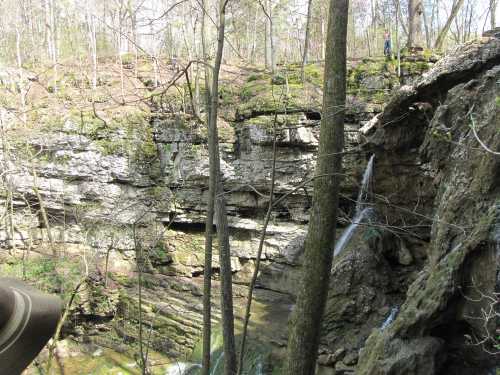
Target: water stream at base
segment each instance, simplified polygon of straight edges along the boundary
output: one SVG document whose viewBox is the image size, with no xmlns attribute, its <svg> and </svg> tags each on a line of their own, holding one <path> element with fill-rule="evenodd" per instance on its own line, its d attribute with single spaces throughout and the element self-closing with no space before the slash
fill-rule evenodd
<svg viewBox="0 0 500 375">
<path fill-rule="evenodd" d="M 182 362 L 178 362 L 176 363 L 171 365 L 168 369 L 165 375 L 184 375 L 188 373 L 192 370 L 196 368 L 200 368 L 203 367 L 199 364 Z"/>
<path fill-rule="evenodd" d="M 166 372 L 165 375 L 179 375 L 198 374 L 198 372 L 192 372 L 193 370 L 202 368 L 201 364 L 195 363 L 182 362 L 178 362 L 171 365 Z M 221 362 L 224 356 L 224 352 L 221 352 L 214 364 L 213 368 L 210 372 L 210 375 L 216 375 Z M 263 367 L 262 358 L 259 356 L 255 366 L 255 375 L 263 375 Z"/>
<path fill-rule="evenodd" d="M 215 375 L 220 363 L 220 362 L 224 355 L 224 351 L 223 353 L 222 351 L 215 363 L 215 365 L 212 371 L 211 370 L 211 375 Z"/>
<path fill-rule="evenodd" d="M 358 226 L 365 220 L 373 215 L 374 209 L 370 207 L 365 207 L 370 195 L 371 182 L 373 174 L 374 159 L 376 155 L 372 155 L 370 158 L 364 173 L 355 208 L 355 214 L 351 224 L 346 228 L 337 242 L 334 251 L 334 256 L 336 256 L 344 250 Z"/>
<path fill-rule="evenodd" d="M 261 358 L 259 356 L 258 362 L 256 368 L 256 370 L 255 375 L 263 375 L 263 367 Z"/>
</svg>

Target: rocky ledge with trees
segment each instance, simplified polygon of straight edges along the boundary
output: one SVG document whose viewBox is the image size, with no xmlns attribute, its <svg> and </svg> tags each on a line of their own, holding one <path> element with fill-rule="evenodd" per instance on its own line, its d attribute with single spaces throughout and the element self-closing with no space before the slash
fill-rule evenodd
<svg viewBox="0 0 500 375">
<path fill-rule="evenodd" d="M 337 53 L 352 46 L 347 18 L 327 31 L 335 48 L 327 52 L 326 62 L 308 62 L 307 49 L 322 43 L 314 27 L 298 64 L 276 62 L 272 32 L 278 29 L 273 2 L 258 2 L 266 26 L 266 69 L 251 65 L 223 63 L 225 1 L 213 17 L 202 11 L 203 23 L 218 22 L 218 56 L 213 63 L 174 58 L 167 61 L 141 50 L 134 35 L 125 38 L 136 51 L 113 58 L 97 58 L 96 25 L 102 21 L 86 7 L 91 67 L 80 61 L 58 63 L 56 27 L 48 0 L 46 32 L 50 66 L 22 64 L 29 52 L 17 51 L 18 67 L 0 70 L 0 218 L 0 275 L 18 277 L 45 291 L 59 295 L 67 303 L 59 332 L 26 373 L 73 374 L 233 374 L 328 374 L 390 375 L 493 374 L 498 363 L 498 307 L 500 232 L 500 40 L 494 32 L 459 45 L 445 53 L 409 47 L 394 60 L 375 56 L 346 58 Z M 336 150 L 320 144 L 332 119 L 343 125 L 344 147 Z M 313 207 L 318 200 L 339 209 L 334 213 L 338 227 L 325 237 L 325 207 Z M 330 1 L 332 15 L 347 12 L 347 1 Z M 234 313 L 235 342 L 228 339 L 228 308 Z M 124 5 L 120 28 L 126 29 L 134 11 Z M 422 20 L 413 20 L 409 32 L 423 39 Z M 318 278 L 315 291 L 303 279 L 303 270 Z M 319 237 L 331 244 L 317 248 L 316 258 L 309 256 Z M 312 314 L 309 296 L 325 297 Z M 218 234 L 206 230 L 211 211 Z M 337 74 L 333 92 L 327 85 L 333 68 Z M 315 331 L 318 336 L 305 339 L 300 330 Z M 373 27 L 363 41 L 370 50 L 372 37 Z M 332 176 L 329 190 L 317 181 Z M 232 290 L 231 304 L 227 303 L 228 280 Z M 420 16 L 418 1 L 408 3 Z M 320 213 L 311 225 L 310 212 Z M 239 356 L 243 334 L 246 348 Z M 455 18 L 464 4 L 458 0 Z M 338 89 L 345 81 L 346 97 Z M 326 193 L 322 199 L 317 196 L 321 187 Z M 248 291 L 253 302 L 248 310 Z"/>
</svg>

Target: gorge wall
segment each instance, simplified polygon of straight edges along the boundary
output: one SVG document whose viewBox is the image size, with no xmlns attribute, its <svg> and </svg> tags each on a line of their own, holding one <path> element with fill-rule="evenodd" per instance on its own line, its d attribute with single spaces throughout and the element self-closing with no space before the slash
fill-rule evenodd
<svg viewBox="0 0 500 375">
<path fill-rule="evenodd" d="M 462 46 L 419 77 L 429 67 L 427 60 L 404 66 L 415 79 L 400 89 L 393 62 L 369 61 L 351 63 L 348 85 L 349 91 L 346 132 L 347 148 L 341 203 L 341 225 L 349 225 L 366 161 L 374 154 L 375 162 L 370 200 L 377 213 L 357 229 L 351 241 L 334 264 L 319 360 L 322 374 L 487 374 L 499 358 L 488 353 L 496 343 L 489 338 L 481 345 L 474 345 L 495 330 L 479 319 L 488 306 L 488 297 L 498 284 L 499 198 L 499 156 L 482 148 L 473 131 L 494 152 L 499 152 L 499 105 L 500 39 L 487 38 Z M 5 212 L 0 230 L 0 245 L 10 251 L 1 254 L 3 272 L 22 274 L 54 292 L 69 294 L 72 282 L 89 269 L 91 287 L 81 295 L 64 332 L 80 342 L 90 342 L 125 352 L 138 343 L 137 262 L 142 270 L 142 312 L 152 348 L 173 358 L 187 358 L 200 338 L 202 320 L 203 230 L 208 177 L 206 130 L 190 112 L 186 93 L 151 91 L 149 98 L 134 105 L 104 107 L 113 77 L 102 83 L 103 97 L 85 110 L 75 110 L 70 87 L 80 85 L 67 73 L 68 91 L 56 94 L 68 102 L 65 108 L 55 107 L 49 98 L 41 103 L 35 127 L 15 126 L 16 117 L 6 106 L 2 111 L 2 203 Z M 268 203 L 274 125 L 278 128 L 276 194 L 287 197 L 275 208 L 266 238 L 250 332 L 266 359 L 265 372 L 278 371 L 287 336 L 287 324 L 294 298 L 313 187 L 307 181 L 313 176 L 320 117 L 321 77 L 317 66 L 307 69 L 308 84 L 297 84 L 294 69 L 274 77 L 262 72 L 224 67 L 221 97 L 220 139 L 224 185 L 227 192 L 236 314 L 242 316 L 249 281 L 255 262 L 259 233 Z M 218 319 L 217 260 L 214 265 L 215 276 L 214 319 Z M 148 89 L 148 76 L 144 73 L 134 84 Z M 57 253 L 58 262 L 41 261 Z M 57 278 L 46 278 L 49 272 L 58 274 Z M 25 84 L 37 87 L 36 79 Z"/>
</svg>

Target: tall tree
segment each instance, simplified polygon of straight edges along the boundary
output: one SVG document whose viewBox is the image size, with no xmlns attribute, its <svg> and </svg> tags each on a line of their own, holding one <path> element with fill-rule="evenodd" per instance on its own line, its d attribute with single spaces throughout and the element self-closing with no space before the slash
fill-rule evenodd
<svg viewBox="0 0 500 375">
<path fill-rule="evenodd" d="M 454 0 L 453 6 L 450 15 L 447 20 L 444 26 L 439 33 L 436 40 L 435 44 L 435 48 L 437 49 L 441 49 L 443 45 L 446 36 L 451 26 L 453 21 L 458 14 L 464 2 L 464 0 Z"/>
<path fill-rule="evenodd" d="M 266 68 L 270 69 L 273 74 L 276 68 L 276 57 L 275 38 L 274 34 L 273 11 L 273 5 L 272 0 L 258 0 L 261 7 L 264 13 L 266 18 L 265 37 L 265 58 Z"/>
<path fill-rule="evenodd" d="M 425 34 L 426 48 L 430 49 L 431 47 L 432 49 L 431 42 L 431 25 L 429 24 L 430 22 L 428 18 L 427 12 L 425 7 L 423 7 L 423 12 L 422 12 L 424 24 Z"/>
<path fill-rule="evenodd" d="M 409 33 L 405 25 L 405 23 L 401 8 L 400 0 L 393 0 L 394 6 L 396 8 L 397 16 L 398 20 L 399 18 L 399 22 L 404 34 L 407 35 Z"/>
<path fill-rule="evenodd" d="M 324 79 L 323 117 L 321 122 L 319 152 L 315 174 L 313 202 L 305 248 L 302 280 L 299 289 L 288 345 L 287 374 L 302 375 L 314 375 L 320 335 L 320 328 L 328 291 L 334 247 L 342 166 L 342 154 L 344 143 L 344 125 L 346 90 L 346 46 L 349 0 L 330 0 L 329 16 L 327 36 L 327 45 L 331 46 L 326 52 Z"/>
<path fill-rule="evenodd" d="M 304 82 L 305 78 L 305 67 L 308 62 L 308 56 L 310 40 L 311 18 L 312 20 L 312 0 L 308 0 L 308 4 L 307 17 L 305 35 L 304 46 L 302 63 L 301 74 L 302 81 Z"/>
<path fill-rule="evenodd" d="M 409 20 L 408 35 L 408 47 L 420 47 L 422 43 L 422 27 L 423 5 L 422 0 L 408 0 L 408 16 Z"/>
<path fill-rule="evenodd" d="M 88 35 L 88 41 L 90 58 L 92 62 L 92 86 L 95 90 L 97 86 L 97 46 L 96 25 L 95 18 L 90 9 L 90 0 L 86 4 L 86 16 Z"/>
<path fill-rule="evenodd" d="M 221 306 L 224 359 L 224 375 L 234 375 L 237 371 L 237 364 L 234 333 L 234 320 L 232 286 L 232 275 L 230 255 L 229 234 L 226 205 L 221 173 L 217 125 L 219 97 L 219 76 L 223 53 L 225 33 L 225 19 L 226 7 L 229 0 L 219 0 L 219 20 L 217 40 L 217 48 L 213 70 L 210 97 L 210 104 L 208 112 L 208 130 L 209 134 L 208 141 L 210 164 L 210 185 L 215 184 L 215 190 L 209 200 L 215 199 L 215 217 L 219 249 L 219 257 L 221 281 Z M 210 237 L 210 228 L 206 227 L 206 234 Z"/>
<path fill-rule="evenodd" d="M 53 66 L 53 87 L 54 91 L 57 91 L 57 69 L 58 51 L 56 33 L 55 8 L 54 0 L 45 0 L 44 4 L 45 12 L 45 27 L 47 48 L 48 56 Z"/>
<path fill-rule="evenodd" d="M 498 0 L 490 0 L 490 23 L 491 29 L 494 29 L 496 26 L 496 13 Z"/>
<path fill-rule="evenodd" d="M 209 181 L 209 190 L 205 228 L 205 251 L 204 274 L 203 315 L 203 343 L 202 366 L 202 375 L 210 375 L 211 335 L 211 293 L 212 259 L 213 233 L 215 198 L 217 171 L 211 166 Z M 204 68 L 205 76 L 205 87 L 208 87 L 205 91 L 205 104 L 208 111 L 210 111 L 210 103 L 211 99 L 210 86 L 210 69 L 208 65 L 207 29 L 208 15 L 208 0 L 203 0 L 202 4 L 203 12 L 201 22 L 201 37 L 203 58 L 205 62 Z M 217 135 L 212 134 L 213 130 L 209 122 L 211 117 L 209 112 L 207 113 L 208 131 L 210 139 L 217 140 Z M 214 167 L 216 163 L 215 156 L 215 152 L 212 151 L 209 155 L 209 164 Z"/>
</svg>

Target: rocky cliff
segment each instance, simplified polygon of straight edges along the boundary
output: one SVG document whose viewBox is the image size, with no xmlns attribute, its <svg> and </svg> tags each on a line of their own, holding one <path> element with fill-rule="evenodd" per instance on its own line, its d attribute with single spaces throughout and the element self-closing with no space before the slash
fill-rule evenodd
<svg viewBox="0 0 500 375">
<path fill-rule="evenodd" d="M 334 265 L 319 362 L 321 371 L 328 374 L 478 374 L 489 371 L 495 363 L 495 350 L 494 318 L 484 325 L 483 312 L 488 310 L 497 278 L 498 250 L 499 144 L 498 94 L 500 41 L 491 37 L 462 46 L 421 76 L 429 68 L 427 59 L 408 59 L 402 67 L 415 78 L 400 89 L 393 62 L 370 60 L 351 63 L 346 133 L 347 151 L 341 205 L 343 226 L 351 222 L 362 174 L 370 155 L 375 155 L 369 204 L 376 212 L 360 225 Z M 11 88 L 2 112 L 2 204 L 4 208 L 0 242 L 11 254 L 2 253 L 2 269 L 65 295 L 86 270 L 90 271 L 89 288 L 79 296 L 65 334 L 121 351 L 136 350 L 139 334 L 138 318 L 142 315 L 152 348 L 175 359 L 189 356 L 200 337 L 203 264 L 203 229 L 208 177 L 206 131 L 192 110 L 186 85 L 165 90 L 151 88 L 147 73 L 140 70 L 137 79 L 131 73 L 126 106 L 112 92 L 117 76 L 102 77 L 98 91 L 78 101 L 74 98 L 89 88 L 69 71 L 64 75 L 65 89 L 41 98 L 36 89 L 44 85 L 43 78 L 32 77 L 26 84 L 28 103 L 37 113 L 26 119 L 16 110 Z M 314 170 L 321 97 L 321 69 L 309 66 L 305 87 L 297 81 L 298 70 L 292 67 L 273 77 L 263 72 L 224 67 L 221 95 L 220 134 L 223 178 L 227 193 L 237 316 L 241 316 L 248 281 L 254 266 L 259 233 L 268 200 L 274 126 L 278 128 L 276 196 L 287 196 L 275 210 L 267 234 L 252 319 L 251 338 L 264 344 L 255 350 L 277 367 L 286 340 L 288 315 L 292 308 L 312 190 L 307 182 Z M 137 263 L 141 270 L 141 315 L 138 306 Z M 215 320 L 219 317 L 216 279 Z"/>
<path fill-rule="evenodd" d="M 143 318 L 151 331 L 150 342 L 154 349 L 175 359 L 190 354 L 199 339 L 201 331 L 201 296 L 204 260 L 204 231 L 206 195 L 208 191 L 208 157 L 206 129 L 189 107 L 187 88 L 179 95 L 179 87 L 166 90 L 150 88 L 147 73 L 141 72 L 136 80 L 130 67 L 129 78 L 133 83 L 124 104 L 120 102 L 116 76 L 103 76 L 96 91 L 77 78 L 71 69 L 65 71 L 57 93 L 45 92 L 44 76 L 18 83 L 15 78 L 3 87 L 5 96 L 13 102 L 2 110 L 3 147 L 0 155 L 4 172 L 2 198 L 6 219 L 0 233 L 2 244 L 13 255 L 3 254 L 3 270 L 36 281 L 40 287 L 68 295 L 79 277 L 88 269 L 91 275 L 88 290 L 74 307 L 67 334 L 120 350 L 137 343 L 139 333 L 137 262 L 141 268 L 143 281 L 142 296 Z M 308 219 L 312 184 L 306 182 L 313 176 L 319 129 L 321 92 L 321 66 L 307 66 L 308 82 L 304 85 L 298 81 L 300 68 L 292 67 L 273 77 L 267 73 L 224 67 L 219 125 L 224 184 L 227 194 L 237 316 L 241 316 L 247 292 L 246 286 L 253 271 L 261 226 L 267 208 L 273 152 L 273 128 L 277 127 L 276 195 L 285 197 L 276 208 L 267 231 L 253 317 L 252 337 L 279 349 L 286 343 L 286 324 L 300 267 L 300 256 Z M 342 207 L 347 221 L 363 165 L 358 165 L 359 128 L 383 108 L 383 102 L 398 83 L 393 62 L 368 60 L 351 63 L 347 144 L 352 153 L 346 157 L 349 177 L 344 182 Z M 17 86 L 28 92 L 27 105 L 34 114 L 23 120 L 15 110 Z M 214 300 L 215 322 L 218 318 L 217 289 Z M 42 270 L 56 274 L 47 279 Z M 218 265 L 215 259 L 214 270 L 217 279 Z M 147 92 L 138 94 L 135 86 Z"/>
<path fill-rule="evenodd" d="M 500 108 L 499 103 L 500 39 L 485 39 L 462 46 L 440 62 L 412 86 L 402 87 L 380 115 L 362 130 L 365 135 L 364 148 L 375 153 L 377 160 L 374 182 L 377 208 L 387 218 L 385 225 L 405 231 L 397 237 L 424 239 L 424 266 L 412 281 L 394 322 L 384 329 L 373 331 L 362 350 L 357 374 L 490 374 L 498 363 L 498 343 L 495 331 L 498 325 L 498 293 L 500 165 Z M 388 248 L 381 247 L 381 251 L 389 255 Z"/>
</svg>

